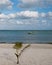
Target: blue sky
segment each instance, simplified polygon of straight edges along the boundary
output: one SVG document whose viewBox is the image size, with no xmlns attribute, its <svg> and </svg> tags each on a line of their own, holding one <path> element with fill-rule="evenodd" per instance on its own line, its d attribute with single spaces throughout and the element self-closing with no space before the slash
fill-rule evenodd
<svg viewBox="0 0 52 65">
<path fill-rule="evenodd" d="M 52 30 L 52 0 L 0 0 L 0 30 Z"/>
</svg>

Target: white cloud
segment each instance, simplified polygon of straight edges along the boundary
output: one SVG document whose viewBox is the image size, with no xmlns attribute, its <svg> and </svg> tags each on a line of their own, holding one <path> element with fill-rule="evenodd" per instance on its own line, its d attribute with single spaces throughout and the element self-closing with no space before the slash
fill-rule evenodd
<svg viewBox="0 0 52 65">
<path fill-rule="evenodd" d="M 8 14 L 8 18 L 14 18 L 18 16 L 15 14 Z"/>
<path fill-rule="evenodd" d="M 38 7 L 47 7 L 52 5 L 52 0 L 20 0 L 21 4 L 20 2 L 17 6 L 22 7 L 20 8 L 25 8 Z"/>
<path fill-rule="evenodd" d="M 37 18 L 39 16 L 38 12 L 34 11 L 23 11 L 19 13 L 16 14 L 19 16 L 28 17 Z"/>
<path fill-rule="evenodd" d="M 35 11 L 21 11 L 23 12 L 18 12 L 14 14 L 12 14 L 12 13 L 7 15 L 3 14 L 0 14 L 0 19 L 3 18 L 9 18 L 7 19 L 14 18 L 19 18 L 23 19 L 21 18 L 25 19 L 26 17 L 26 19 L 31 18 L 38 18 L 39 17 L 39 13 Z"/>
<path fill-rule="evenodd" d="M 18 12 L 9 14 L 5 15 L 7 14 L 2 14 L 1 12 L 0 17 L 0 22 L 1 24 L 4 23 L 7 25 L 10 24 L 15 25 L 19 24 L 18 25 L 26 24 L 24 25 L 36 24 L 40 24 L 41 21 L 43 24 L 47 23 L 47 18 L 46 20 L 47 13 L 49 15 L 48 18 L 48 19 L 52 17 L 52 12 L 44 13 L 45 12 L 40 13 L 36 11 L 20 11 L 22 12 Z M 45 20 L 44 18 L 45 16 Z"/>
<path fill-rule="evenodd" d="M 23 4 L 24 3 L 27 4 L 25 3 L 31 4 L 38 1 L 39 0 L 21 0 Z"/>
<path fill-rule="evenodd" d="M 25 24 L 21 21 L 16 21 L 17 24 Z"/>
<path fill-rule="evenodd" d="M 42 24 L 45 25 L 47 25 L 47 20 L 42 20 Z"/>
<path fill-rule="evenodd" d="M 47 5 L 52 5 L 52 0 L 46 0 Z"/>
<path fill-rule="evenodd" d="M 3 18 L 7 18 L 7 15 L 3 14 L 0 14 L 0 19 Z"/>
<path fill-rule="evenodd" d="M 13 3 L 9 0 L 0 0 L 0 9 L 5 9 L 5 8 L 9 9 L 12 8 Z"/>
<path fill-rule="evenodd" d="M 41 17 L 46 17 L 46 13 L 41 13 Z"/>
<path fill-rule="evenodd" d="M 17 5 L 18 6 L 24 8 L 35 7 L 33 6 L 37 4 L 38 5 L 37 1 L 39 0 L 19 0 L 22 2 Z"/>
<path fill-rule="evenodd" d="M 48 12 L 48 14 L 51 18 L 52 16 L 52 12 Z"/>
<path fill-rule="evenodd" d="M 48 12 L 48 17 L 47 15 L 48 19 L 52 20 L 52 12 Z"/>
</svg>

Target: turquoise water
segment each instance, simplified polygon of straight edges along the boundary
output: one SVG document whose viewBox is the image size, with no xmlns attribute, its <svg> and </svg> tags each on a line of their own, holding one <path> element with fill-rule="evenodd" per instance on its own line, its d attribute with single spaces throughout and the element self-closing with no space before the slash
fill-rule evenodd
<svg viewBox="0 0 52 65">
<path fill-rule="evenodd" d="M 0 42 L 52 42 L 52 30 L 0 30 Z M 27 34 L 30 32 L 31 32 L 31 34 Z"/>
</svg>

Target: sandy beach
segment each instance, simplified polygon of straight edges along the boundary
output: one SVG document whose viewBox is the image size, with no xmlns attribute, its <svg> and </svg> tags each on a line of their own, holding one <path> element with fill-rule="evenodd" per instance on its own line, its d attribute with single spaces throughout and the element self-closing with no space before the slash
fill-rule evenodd
<svg viewBox="0 0 52 65">
<path fill-rule="evenodd" d="M 24 50 L 24 51 L 21 55 L 19 61 L 21 62 L 19 64 L 15 63 L 17 62 L 17 59 L 15 55 L 16 51 L 13 47 L 15 45 L 13 44 L 0 44 L 0 65 L 52 65 L 52 45 L 50 44 L 30 44 L 30 46 Z M 24 47 L 26 44 L 23 44 Z M 20 50 L 19 51 L 20 53 Z"/>
</svg>

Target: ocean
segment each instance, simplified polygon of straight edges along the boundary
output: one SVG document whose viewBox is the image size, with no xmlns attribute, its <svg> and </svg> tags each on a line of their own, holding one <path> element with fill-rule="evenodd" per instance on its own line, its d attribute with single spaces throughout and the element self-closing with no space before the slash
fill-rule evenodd
<svg viewBox="0 0 52 65">
<path fill-rule="evenodd" d="M 52 42 L 52 30 L 0 30 L 0 42 L 27 42 L 31 43 L 38 42 L 49 42 L 47 43 Z"/>
</svg>

